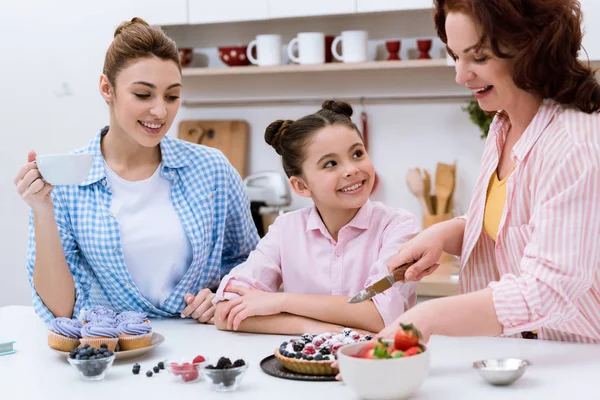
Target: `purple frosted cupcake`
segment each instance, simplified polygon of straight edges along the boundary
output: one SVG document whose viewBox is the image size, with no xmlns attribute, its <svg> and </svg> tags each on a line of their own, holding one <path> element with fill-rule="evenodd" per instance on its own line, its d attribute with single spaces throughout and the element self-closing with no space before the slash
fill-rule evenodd
<svg viewBox="0 0 600 400">
<path fill-rule="evenodd" d="M 82 324 L 78 320 L 67 318 L 55 318 L 50 324 L 48 338 L 48 343 L 51 348 L 61 351 L 70 351 L 77 347 L 80 343 Z"/>
<path fill-rule="evenodd" d="M 134 320 L 126 320 L 120 323 L 117 329 L 119 333 L 119 345 L 121 350 L 132 350 L 150 346 L 152 339 L 152 329 L 151 324 L 142 320 L 136 319 Z"/>
<path fill-rule="evenodd" d="M 119 333 L 117 329 L 109 325 L 103 319 L 96 322 L 90 322 L 83 326 L 81 330 L 81 336 L 80 343 L 83 345 L 88 344 L 92 347 L 99 349 L 104 342 L 110 350 L 115 351 L 118 342 Z"/>
<path fill-rule="evenodd" d="M 134 321 L 132 322 L 138 321 L 150 323 L 147 317 L 147 314 L 141 312 L 131 311 L 125 311 L 117 315 L 116 319 L 116 323 L 117 327 L 123 322 L 128 321 Z"/>
<path fill-rule="evenodd" d="M 104 325 L 116 326 L 116 314 L 113 310 L 103 306 L 94 306 L 85 313 L 84 320 L 84 324 L 95 322 L 102 321 Z"/>
</svg>

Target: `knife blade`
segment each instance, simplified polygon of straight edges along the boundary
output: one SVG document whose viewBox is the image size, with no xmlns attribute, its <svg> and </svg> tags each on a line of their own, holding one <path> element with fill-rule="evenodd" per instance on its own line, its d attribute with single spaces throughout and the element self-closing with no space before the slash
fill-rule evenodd
<svg viewBox="0 0 600 400">
<path fill-rule="evenodd" d="M 353 304 L 362 302 L 368 300 L 392 287 L 394 283 L 404 280 L 404 275 L 407 269 L 417 261 L 413 261 L 400 266 L 391 273 L 369 286 L 362 290 L 357 294 L 348 300 L 347 303 Z"/>
</svg>

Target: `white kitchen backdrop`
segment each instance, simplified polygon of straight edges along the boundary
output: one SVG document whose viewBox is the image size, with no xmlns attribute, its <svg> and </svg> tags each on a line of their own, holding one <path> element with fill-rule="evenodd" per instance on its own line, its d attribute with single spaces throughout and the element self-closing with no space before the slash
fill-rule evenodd
<svg viewBox="0 0 600 400">
<path fill-rule="evenodd" d="M 413 37 L 434 34 L 429 18 L 423 11 L 400 18 L 400 14 L 366 14 L 364 24 L 357 19 L 356 13 L 426 7 L 431 2 L 420 0 L 338 0 L 334 1 L 240 0 L 221 0 L 217 2 L 201 0 L 106 0 L 97 4 L 75 0 L 50 1 L 38 0 L 8 0 L 0 2 L 0 70 L 3 91 L 0 100 L 0 114 L 4 123 L 0 135 L 0 304 L 31 304 L 24 261 L 27 242 L 28 208 L 15 193 L 13 178 L 31 148 L 42 153 L 66 152 L 83 145 L 107 122 L 107 108 L 98 93 L 97 85 L 106 49 L 119 22 L 139 15 L 154 24 L 179 26 L 166 28 L 181 46 L 214 47 L 233 41 L 248 43 L 253 37 L 240 38 L 247 33 L 280 27 L 286 44 L 301 27 L 327 24 L 335 28 L 344 26 L 346 21 L 377 31 L 382 23 L 391 31 L 398 16 L 397 38 L 410 37 L 404 29 L 415 29 Z M 380 178 L 380 185 L 372 198 L 420 214 L 418 202 L 407 189 L 405 179 L 407 168 L 424 167 L 433 172 L 437 162 L 458 163 L 458 178 L 455 201 L 457 212 L 466 210 L 479 168 L 479 161 L 483 144 L 478 129 L 461 109 L 465 101 L 430 98 L 422 100 L 366 103 L 370 127 L 370 153 Z M 264 128 L 275 119 L 300 117 L 317 109 L 318 103 L 298 105 L 269 105 L 226 107 L 182 107 L 170 133 L 176 136 L 178 120 L 187 119 L 240 119 L 248 121 L 251 128 L 248 159 L 248 173 L 281 168 L 277 155 L 263 140 Z M 447 68 L 378 76 L 355 74 L 344 75 L 328 87 L 320 84 L 329 77 L 301 74 L 285 76 L 285 92 L 293 98 L 297 91 L 303 96 L 323 98 L 339 94 L 372 96 L 391 94 L 394 83 L 412 88 L 414 95 L 422 81 L 431 93 L 431 84 L 442 80 L 451 88 L 452 70 Z M 218 93 L 220 80 L 197 81 L 186 77 L 186 97 L 195 98 L 204 85 L 213 93 Z M 330 20 L 297 19 L 273 21 L 267 19 L 342 13 Z M 590 42 L 587 49 L 592 58 L 600 59 L 600 44 Z M 593 0 L 585 0 L 587 8 L 600 18 L 600 6 Z M 277 94 L 266 77 L 260 77 L 265 93 Z M 224 96 L 231 99 L 236 93 L 236 89 L 224 84 Z M 219 22 L 206 28 L 184 26 L 188 23 Z M 598 36 L 598 26 L 589 26 L 590 34 Z M 255 87 L 245 86 L 239 93 L 251 90 L 257 95 Z M 230 25 L 226 21 L 255 20 Z M 295 198 L 294 207 L 307 204 Z M 357 122 L 361 106 L 355 103 Z M 386 80 L 392 85 L 392 89 L 384 89 Z M 370 45 L 376 47 L 380 34 Z"/>
</svg>

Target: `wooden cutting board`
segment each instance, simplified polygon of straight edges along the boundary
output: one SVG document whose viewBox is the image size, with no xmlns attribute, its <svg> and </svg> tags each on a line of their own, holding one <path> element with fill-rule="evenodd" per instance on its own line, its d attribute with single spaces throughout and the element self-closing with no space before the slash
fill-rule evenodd
<svg viewBox="0 0 600 400">
<path fill-rule="evenodd" d="M 188 120 L 180 122 L 178 134 L 180 139 L 215 148 L 221 150 L 241 176 L 242 178 L 246 178 L 246 167 L 249 127 L 247 121 L 237 120 Z"/>
</svg>

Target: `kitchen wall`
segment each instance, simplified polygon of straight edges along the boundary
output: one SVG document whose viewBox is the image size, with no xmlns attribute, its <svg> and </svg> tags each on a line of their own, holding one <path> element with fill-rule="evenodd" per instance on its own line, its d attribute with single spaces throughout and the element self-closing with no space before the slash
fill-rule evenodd
<svg viewBox="0 0 600 400">
<path fill-rule="evenodd" d="M 62 0 L 59 5 L 39 0 L 0 1 L 0 75 L 3 79 L 3 91 L 0 102 L 3 124 L 0 135 L 0 306 L 11 304 L 31 304 L 24 261 L 27 242 L 27 224 L 28 208 L 15 193 L 13 179 L 18 169 L 26 160 L 27 151 L 34 149 L 41 153 L 65 152 L 83 145 L 107 122 L 107 108 L 98 94 L 97 83 L 102 67 L 104 54 L 120 18 L 110 2 L 102 8 L 92 7 L 76 0 Z M 478 171 L 478 166 L 483 143 L 476 128 L 461 109 L 462 103 L 455 101 L 422 101 L 409 103 L 366 104 L 370 120 L 371 155 L 382 183 L 372 197 L 395 207 L 402 207 L 419 214 L 419 204 L 406 188 L 405 175 L 407 169 L 416 166 L 434 169 L 436 161 L 458 162 L 457 209 L 465 211 Z M 276 153 L 263 142 L 264 128 L 274 119 L 299 117 L 318 109 L 316 104 L 296 106 L 182 109 L 177 120 L 193 118 L 220 119 L 237 118 L 247 120 L 251 127 L 249 173 L 270 169 L 281 169 Z M 291 82 L 290 87 L 307 84 L 301 81 Z M 300 206 L 307 203 L 296 199 L 293 205 Z"/>
</svg>

